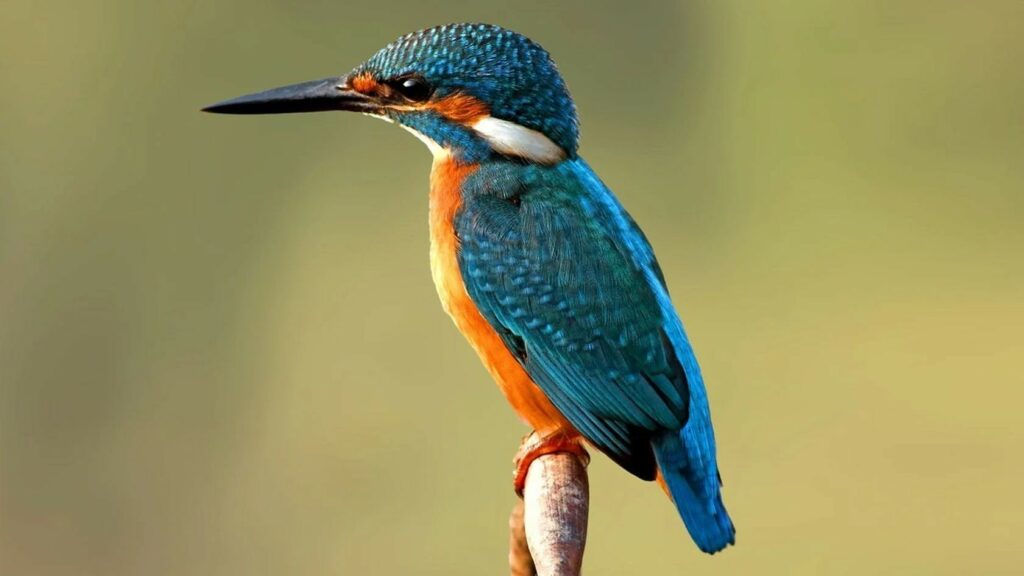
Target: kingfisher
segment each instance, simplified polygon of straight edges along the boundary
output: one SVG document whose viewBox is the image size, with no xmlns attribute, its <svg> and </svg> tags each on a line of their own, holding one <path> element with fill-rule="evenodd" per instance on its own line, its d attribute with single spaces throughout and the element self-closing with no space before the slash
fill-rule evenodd
<svg viewBox="0 0 1024 576">
<path fill-rule="evenodd" d="M 202 110 L 228 114 L 270 114 L 341 110 L 358 112 L 397 124 L 425 143 L 433 157 L 429 189 L 430 267 L 442 305 L 479 356 L 512 407 L 541 440 L 518 457 L 514 488 L 521 491 L 530 462 L 541 455 L 556 452 L 581 453 L 584 441 L 642 480 L 659 482 L 674 503 L 695 544 L 704 552 L 714 553 L 735 542 L 735 528 L 724 506 L 708 397 L 696 357 L 673 304 L 660 266 L 646 237 L 615 196 L 579 154 L 579 124 L 575 104 L 550 54 L 537 43 L 511 30 L 488 24 L 448 24 L 403 35 L 345 75 L 285 86 L 220 102 Z"/>
</svg>

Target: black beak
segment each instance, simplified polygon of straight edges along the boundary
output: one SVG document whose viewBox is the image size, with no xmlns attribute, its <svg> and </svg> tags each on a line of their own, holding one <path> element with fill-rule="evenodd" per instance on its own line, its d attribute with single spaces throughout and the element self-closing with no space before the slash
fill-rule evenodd
<svg viewBox="0 0 1024 576">
<path fill-rule="evenodd" d="M 380 113 L 381 109 L 380 103 L 374 98 L 347 88 L 345 76 L 307 82 L 272 89 L 223 101 L 201 109 L 206 112 L 229 114 L 269 114 L 311 112 L 337 110 L 363 112 Z"/>
</svg>

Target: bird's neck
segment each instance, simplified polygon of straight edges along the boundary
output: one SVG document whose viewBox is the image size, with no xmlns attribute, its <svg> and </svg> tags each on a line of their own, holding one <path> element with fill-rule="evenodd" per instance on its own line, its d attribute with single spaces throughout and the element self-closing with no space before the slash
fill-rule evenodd
<svg viewBox="0 0 1024 576">
<path fill-rule="evenodd" d="M 462 202 L 462 187 L 467 177 L 479 168 L 479 164 L 462 162 L 445 149 L 436 149 L 430 175 L 429 218 L 432 244 L 454 244 L 457 240 L 453 227 L 453 219 Z"/>
<path fill-rule="evenodd" d="M 486 160 L 495 154 L 489 144 L 468 126 L 454 122 L 432 113 L 413 113 L 404 115 L 396 120 L 407 130 L 412 133 L 426 145 L 434 157 L 436 166 L 442 159 L 446 158 L 465 164 L 477 164 Z"/>
<path fill-rule="evenodd" d="M 465 164 L 476 164 L 495 159 L 508 158 L 523 162 L 547 165 L 556 164 L 570 155 L 543 133 L 508 120 L 493 117 L 485 113 L 465 118 L 454 119 L 431 113 L 408 113 L 395 119 L 406 129 L 411 132 L 427 145 L 435 157 L 446 152 L 456 160 Z"/>
</svg>

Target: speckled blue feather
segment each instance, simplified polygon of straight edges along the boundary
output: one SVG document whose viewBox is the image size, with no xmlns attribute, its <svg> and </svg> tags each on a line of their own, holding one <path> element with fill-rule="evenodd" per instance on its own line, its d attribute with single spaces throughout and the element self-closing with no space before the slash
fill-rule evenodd
<svg viewBox="0 0 1024 576">
<path fill-rule="evenodd" d="M 575 107 L 565 84 L 549 54 L 538 44 L 515 32 L 489 24 L 451 24 L 410 33 L 397 39 L 354 70 L 352 74 L 369 73 L 381 81 L 409 74 L 420 74 L 433 86 L 437 95 L 442 97 L 457 92 L 467 93 L 488 104 L 492 117 L 508 120 L 543 133 L 573 157 L 577 149 L 579 134 Z M 449 137 L 457 137 L 450 126 L 445 126 L 428 117 L 420 118 L 413 116 L 419 130 L 441 143 Z M 404 123 L 408 115 L 398 120 Z"/>
<path fill-rule="evenodd" d="M 515 32 L 484 24 L 452 24 L 403 35 L 346 76 L 299 84 L 246 96 L 209 107 L 208 111 L 245 114 L 329 110 L 358 111 L 396 121 L 422 138 L 434 154 L 431 194 L 432 265 L 441 300 L 477 349 L 518 411 L 546 434 L 572 433 L 565 420 L 590 442 L 636 476 L 653 481 L 659 471 L 690 534 L 701 549 L 712 553 L 734 542 L 735 530 L 722 502 L 715 439 L 702 375 L 649 243 L 615 197 L 577 153 L 579 134 L 576 110 L 562 77 L 544 48 Z M 502 343 L 530 377 L 528 381 L 502 348 Z M 539 395 L 534 382 L 560 415 Z"/>
<path fill-rule="evenodd" d="M 470 94 L 487 105 L 492 116 L 542 133 L 566 151 L 565 160 L 550 166 L 498 155 L 471 127 L 448 119 L 429 109 L 391 111 L 392 118 L 435 142 L 457 162 L 477 167 L 462 184 L 461 203 L 452 225 L 459 240 L 458 264 L 467 292 L 483 316 L 550 401 L 583 436 L 633 474 L 651 481 L 659 468 L 686 527 L 702 551 L 714 552 L 733 542 L 735 531 L 722 502 L 714 436 L 706 392 L 696 358 L 673 306 L 652 249 L 635 223 L 577 152 L 579 134 L 575 106 L 549 54 L 529 39 L 499 27 L 477 23 L 435 27 L 398 38 L 353 72 L 387 80 L 417 73 L 433 86 L 435 99 L 456 93 Z"/>
<path fill-rule="evenodd" d="M 712 553 L 734 541 L 734 529 L 722 503 L 714 437 L 706 393 L 696 358 L 672 304 L 651 247 L 631 218 L 581 158 L 550 167 L 499 161 L 483 164 L 463 185 L 463 204 L 454 222 L 461 244 L 459 264 L 468 293 L 549 399 L 587 439 L 637 476 L 653 480 L 657 460 L 685 524 L 701 549 Z"/>
</svg>

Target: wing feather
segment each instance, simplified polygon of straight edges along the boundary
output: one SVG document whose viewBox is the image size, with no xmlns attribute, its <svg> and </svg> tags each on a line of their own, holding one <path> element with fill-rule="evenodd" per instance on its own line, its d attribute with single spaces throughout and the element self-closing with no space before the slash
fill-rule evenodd
<svg viewBox="0 0 1024 576">
<path fill-rule="evenodd" d="M 647 277 L 653 271 L 638 265 L 621 238 L 615 222 L 594 212 L 582 182 L 567 172 L 498 167 L 467 182 L 462 209 L 455 219 L 460 242 L 459 263 L 468 292 L 486 319 L 493 325 L 536 383 L 583 436 L 636 475 L 650 479 L 656 471 L 649 438 L 662 431 L 682 429 L 688 417 L 689 391 L 685 372 L 666 333 L 662 304 Z"/>
</svg>

